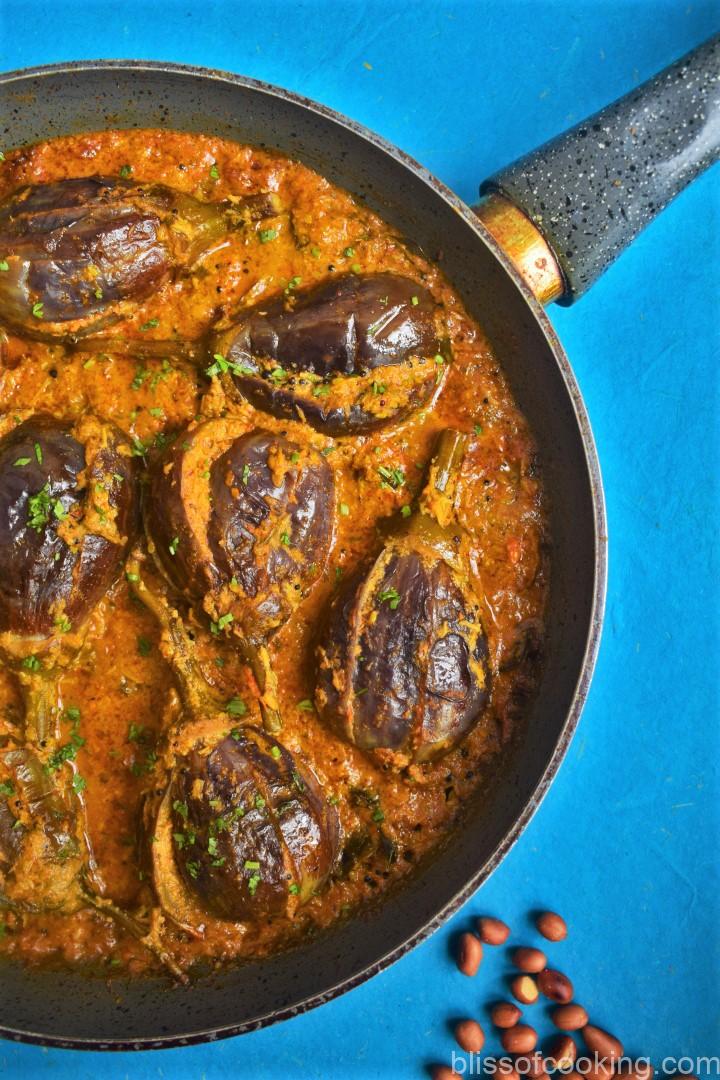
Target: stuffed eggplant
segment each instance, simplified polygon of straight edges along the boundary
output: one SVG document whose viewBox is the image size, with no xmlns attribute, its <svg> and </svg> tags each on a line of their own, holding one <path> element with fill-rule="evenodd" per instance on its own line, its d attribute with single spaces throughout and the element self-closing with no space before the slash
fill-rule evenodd
<svg viewBox="0 0 720 1080">
<path fill-rule="evenodd" d="M 0 319 L 21 333 L 45 340 L 70 340 L 96 333 L 127 314 L 134 305 L 148 298 L 176 272 L 188 268 L 228 230 L 277 212 L 275 196 L 262 194 L 222 203 L 206 203 L 162 185 L 137 183 L 125 178 L 93 176 L 22 187 L 0 204 L 0 249 L 4 270 L 0 275 Z"/>
<path fill-rule="evenodd" d="M 481 713 L 489 696 L 488 648 L 479 605 L 460 557 L 462 538 L 452 514 L 452 500 L 466 439 L 455 431 L 444 432 L 430 470 L 430 479 L 417 509 L 394 534 L 372 565 L 360 570 L 335 597 L 318 653 L 316 704 L 321 717 L 343 738 L 364 750 L 387 749 L 417 763 L 431 760 L 450 750 L 466 735 Z"/>
<path fill-rule="evenodd" d="M 305 421 L 316 429 L 332 435 L 353 434 L 368 431 L 399 420 L 428 401 L 436 388 L 446 357 L 439 331 L 440 314 L 428 289 L 407 277 L 389 273 L 338 276 L 305 291 L 287 290 L 278 298 L 245 311 L 237 324 L 214 340 L 215 361 L 227 369 L 234 388 L 245 398 L 276 417 Z"/>
</svg>

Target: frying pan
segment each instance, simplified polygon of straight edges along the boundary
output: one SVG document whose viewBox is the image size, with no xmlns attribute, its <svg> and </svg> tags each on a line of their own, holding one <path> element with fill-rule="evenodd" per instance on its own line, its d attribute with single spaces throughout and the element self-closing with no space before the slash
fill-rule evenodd
<svg viewBox="0 0 720 1080">
<path fill-rule="evenodd" d="M 103 981 L 66 970 L 52 971 L 4 966 L 0 983 L 0 1033 L 15 1039 L 76 1048 L 137 1049 L 173 1046 L 242 1033 L 312 1008 L 370 978 L 434 931 L 473 893 L 505 856 L 538 806 L 566 752 L 585 699 L 598 648 L 606 582 L 606 526 L 600 472 L 588 418 L 571 368 L 541 304 L 553 299 L 572 304 L 653 216 L 720 153 L 719 35 L 625 97 L 486 182 L 481 189 L 488 198 L 474 213 L 413 160 L 364 128 L 312 102 L 266 84 L 220 72 L 160 63 L 105 61 L 44 67 L 0 76 L 4 149 L 66 134 L 107 128 L 162 127 L 212 134 L 278 150 L 300 160 L 355 194 L 437 262 L 489 335 L 538 441 L 549 500 L 552 570 L 544 675 L 521 736 L 468 810 L 465 821 L 421 873 L 375 907 L 285 953 L 201 977 L 191 987 L 171 986 L 165 977 Z"/>
</svg>

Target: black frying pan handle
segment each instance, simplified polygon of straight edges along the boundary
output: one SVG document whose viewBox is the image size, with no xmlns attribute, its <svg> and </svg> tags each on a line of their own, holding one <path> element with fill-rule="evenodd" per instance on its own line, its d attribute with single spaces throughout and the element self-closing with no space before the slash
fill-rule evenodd
<svg viewBox="0 0 720 1080">
<path fill-rule="evenodd" d="M 701 172 L 720 158 L 720 37 L 719 33 L 625 96 L 491 177 L 481 185 L 481 195 L 497 192 L 523 211 L 541 232 L 554 253 L 564 279 L 564 292 L 558 301 L 569 306 L 584 293 L 646 225 Z"/>
</svg>

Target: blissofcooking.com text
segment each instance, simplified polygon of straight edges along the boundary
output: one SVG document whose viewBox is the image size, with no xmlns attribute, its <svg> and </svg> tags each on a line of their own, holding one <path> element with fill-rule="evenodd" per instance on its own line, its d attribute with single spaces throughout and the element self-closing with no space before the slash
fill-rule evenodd
<svg viewBox="0 0 720 1080">
<path fill-rule="evenodd" d="M 720 1056 L 688 1057 L 666 1057 L 656 1064 L 646 1057 L 626 1057 L 609 1059 L 598 1054 L 580 1055 L 573 1063 L 563 1067 L 553 1067 L 552 1072 L 556 1076 L 571 1072 L 595 1076 L 597 1070 L 607 1069 L 608 1076 L 630 1073 L 636 1075 L 646 1069 L 651 1077 L 651 1067 L 668 1075 L 720 1075 Z M 513 1057 L 484 1057 L 480 1054 L 464 1054 L 453 1051 L 450 1066 L 459 1076 L 508 1075 L 514 1072 L 521 1075 L 530 1071 L 537 1060 L 535 1054 Z"/>
</svg>

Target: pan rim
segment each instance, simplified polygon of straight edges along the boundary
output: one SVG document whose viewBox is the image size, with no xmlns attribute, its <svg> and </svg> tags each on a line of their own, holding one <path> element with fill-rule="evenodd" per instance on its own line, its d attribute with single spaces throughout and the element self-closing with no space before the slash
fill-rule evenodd
<svg viewBox="0 0 720 1080">
<path fill-rule="evenodd" d="M 328 107 L 296 93 L 264 81 L 213 68 L 150 60 L 99 59 L 42 65 L 0 73 L 0 86 L 56 75 L 104 71 L 151 71 L 240 86 L 295 104 L 330 121 L 377 148 L 421 179 L 430 189 L 464 219 L 469 228 L 501 264 L 532 314 L 555 360 L 569 398 L 581 440 L 594 517 L 593 592 L 585 648 L 569 708 L 554 749 L 522 811 L 487 860 L 445 904 L 424 925 L 360 971 L 318 993 L 260 1017 L 239 1024 L 199 1030 L 185 1036 L 172 1035 L 156 1038 L 69 1039 L 0 1025 L 0 1036 L 15 1041 L 68 1049 L 125 1051 L 171 1048 L 219 1040 L 263 1028 L 308 1011 L 355 988 L 382 971 L 433 934 L 470 899 L 504 859 L 534 816 L 557 774 L 575 733 L 588 693 L 598 655 L 604 614 L 607 584 L 607 522 L 601 470 L 586 405 L 567 355 L 547 314 L 516 271 L 512 263 L 469 206 L 411 156 L 365 126 Z"/>
</svg>

